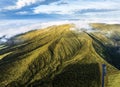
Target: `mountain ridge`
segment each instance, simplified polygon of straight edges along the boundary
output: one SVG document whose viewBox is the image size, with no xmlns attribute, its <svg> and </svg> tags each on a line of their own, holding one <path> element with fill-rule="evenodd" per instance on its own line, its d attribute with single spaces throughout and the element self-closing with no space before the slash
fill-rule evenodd
<svg viewBox="0 0 120 87">
<path fill-rule="evenodd" d="M 21 86 L 30 87 L 40 87 L 38 86 L 45 87 L 60 87 L 60 85 L 67 87 L 69 84 L 69 87 L 73 87 L 77 85 L 76 87 L 78 87 L 81 85 L 85 86 L 83 87 L 88 87 L 88 85 L 82 84 L 84 83 L 80 80 L 74 80 L 80 82 L 80 83 L 75 82 L 75 84 L 71 83 L 67 80 L 66 79 L 63 84 L 62 80 L 59 81 L 62 83 L 55 83 L 60 80 L 56 78 L 58 78 L 62 79 L 58 76 L 62 76 L 64 79 L 64 73 L 66 78 L 69 78 L 66 73 L 71 76 L 71 75 L 81 77 L 82 73 L 80 74 L 81 71 L 83 66 L 84 67 L 84 71 L 88 75 L 89 74 L 87 70 L 84 66 L 87 66 L 88 68 L 89 69 L 92 68 L 98 71 L 91 71 L 89 72 L 95 75 L 94 79 L 92 79 L 93 82 L 90 81 L 92 77 L 93 76 L 89 76 L 88 81 L 84 80 L 89 84 L 90 87 L 100 87 L 101 82 L 100 79 L 100 70 L 101 64 L 106 64 L 107 66 L 108 75 L 114 73 L 118 72 L 118 69 L 111 65 L 106 57 L 109 57 L 103 52 L 108 52 L 105 48 L 105 43 L 101 42 L 98 36 L 96 41 L 96 37 L 91 35 L 96 35 L 96 32 L 88 33 L 84 32 L 80 32 L 72 30 L 70 29 L 74 26 L 70 24 L 67 24 L 63 25 L 57 26 L 52 26 L 42 30 L 36 30 L 20 35 L 17 36 L 12 39 L 15 41 L 19 40 L 22 41 L 18 43 L 14 43 L 14 44 L 7 47 L 0 50 L 0 58 L 2 55 L 3 57 L 2 59 L 1 57 L 0 64 L 0 71 L 1 69 L 0 76 L 0 86 L 3 87 L 7 86 L 10 87 L 16 86 L 17 87 Z M 66 71 L 73 72 L 70 74 Z M 77 77 L 73 77 L 71 78 L 78 79 Z M 73 70 L 70 68 L 67 67 L 73 67 Z M 90 64 L 92 67 L 88 67 Z M 101 52 L 103 56 L 100 55 Z M 75 71 L 77 72 L 79 73 L 75 73 Z M 4 56 L 3 55 L 7 54 Z M 75 65 L 76 67 L 73 66 Z"/>
</svg>

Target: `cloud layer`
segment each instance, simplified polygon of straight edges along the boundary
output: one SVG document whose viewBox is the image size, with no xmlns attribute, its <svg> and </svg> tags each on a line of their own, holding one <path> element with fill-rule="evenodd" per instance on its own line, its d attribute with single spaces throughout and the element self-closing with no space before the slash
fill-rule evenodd
<svg viewBox="0 0 120 87">
<path fill-rule="evenodd" d="M 15 20 L 17 21 L 13 20 L 9 20 L 9 21 L 7 20 L 3 20 L 5 21 L 0 21 L 0 37 L 4 35 L 7 35 L 7 37 L 11 37 L 17 34 L 25 33 L 25 32 L 36 29 L 41 29 L 51 26 L 55 25 L 70 24 L 74 24 L 75 26 L 76 27 L 71 29 L 74 30 L 78 29 L 80 32 L 81 28 L 85 28 L 88 32 L 90 30 L 91 32 L 91 26 L 90 28 L 89 23 L 97 23 L 95 22 L 100 23 L 105 23 L 114 24 L 118 23 L 114 21 L 115 22 L 107 21 L 96 20 L 92 21 L 94 20 L 90 21 L 92 20 L 84 21 L 79 20 L 77 21 L 72 21 L 68 20 L 60 21 L 43 21 L 45 22 L 38 20 Z"/>
<path fill-rule="evenodd" d="M 76 14 L 77 12 L 79 13 L 80 11 L 87 10 L 85 11 L 89 10 L 90 12 L 90 9 L 101 10 L 102 12 L 102 8 L 104 11 L 105 9 L 108 10 L 112 10 L 110 9 L 114 10 L 118 10 L 119 5 L 120 4 L 112 1 L 107 0 L 109 1 L 92 1 L 88 0 L 90 1 L 76 0 L 61 0 L 56 2 L 55 2 L 48 5 L 42 5 L 35 7 L 33 11 L 35 11 L 33 12 L 37 14 L 42 13 L 51 14 L 55 13 L 53 14 L 69 14 L 67 15 L 72 14 Z M 92 13 L 92 10 L 91 11 Z"/>
<path fill-rule="evenodd" d="M 0 3 L 0 19 L 33 19 L 31 18 L 39 19 L 43 19 L 60 20 L 69 20 L 73 19 L 86 20 L 98 20 L 119 21 L 120 19 L 120 7 L 119 2 L 120 4 L 120 0 L 11 0 L 2 0 Z M 11 4 L 8 4 L 9 3 Z"/>
<path fill-rule="evenodd" d="M 24 7 L 29 6 L 36 3 L 44 1 L 45 0 L 18 0 L 18 1 L 14 3 L 16 4 L 3 8 L 6 10 L 11 10 L 20 9 Z"/>
</svg>

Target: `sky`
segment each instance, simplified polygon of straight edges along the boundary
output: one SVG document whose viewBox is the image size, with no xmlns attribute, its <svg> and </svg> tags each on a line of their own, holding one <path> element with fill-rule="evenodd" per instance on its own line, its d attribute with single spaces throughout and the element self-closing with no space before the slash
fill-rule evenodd
<svg viewBox="0 0 120 87">
<path fill-rule="evenodd" d="M 0 0 L 0 19 L 39 19 L 43 20 L 43 19 L 47 20 L 49 19 L 54 20 L 77 19 L 90 19 L 94 18 L 101 19 L 105 19 L 103 18 L 114 20 L 118 20 L 119 17 L 120 19 L 120 0 Z"/>
<path fill-rule="evenodd" d="M 28 28 L 29 25 L 33 26 L 32 27 L 32 29 L 34 25 L 36 29 L 36 24 L 40 24 L 42 22 L 55 21 L 76 20 L 85 21 L 110 22 L 115 22 L 120 23 L 120 0 L 0 0 L 0 31 L 2 31 L 0 34 L 1 37 L 4 33 L 3 32 L 10 31 L 17 28 L 18 29 L 20 30 L 22 26 L 22 28 Z M 29 30 L 31 28 L 30 26 Z"/>
</svg>

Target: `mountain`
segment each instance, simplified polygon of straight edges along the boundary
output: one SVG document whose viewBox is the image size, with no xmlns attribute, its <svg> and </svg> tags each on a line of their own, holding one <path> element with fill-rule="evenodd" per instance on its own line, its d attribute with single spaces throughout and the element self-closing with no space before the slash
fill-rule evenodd
<svg viewBox="0 0 120 87">
<path fill-rule="evenodd" d="M 120 60 L 119 45 L 120 39 L 119 41 L 120 33 L 120 25 L 116 25 L 93 23 L 89 25 L 93 28 L 91 29 L 85 29 L 87 30 L 81 29 L 76 29 L 74 25 L 72 24 L 67 24 L 56 26 L 46 27 L 48 28 L 35 30 L 23 34 L 17 35 L 13 37 L 8 41 L 4 44 L 0 46 L 0 87 L 101 87 L 102 65 L 102 64 L 106 64 L 107 68 L 107 75 L 105 79 L 105 85 L 108 87 L 119 87 L 120 70 L 120 64 L 119 66 Z"/>
</svg>

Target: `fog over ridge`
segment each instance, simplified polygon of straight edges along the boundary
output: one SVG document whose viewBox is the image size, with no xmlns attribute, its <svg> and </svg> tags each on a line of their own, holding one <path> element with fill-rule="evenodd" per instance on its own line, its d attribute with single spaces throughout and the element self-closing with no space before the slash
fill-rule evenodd
<svg viewBox="0 0 120 87">
<path fill-rule="evenodd" d="M 120 24 L 120 22 L 116 22 L 112 21 L 114 22 L 109 21 L 111 22 L 107 21 L 101 21 L 103 22 L 99 21 L 81 21 L 79 20 L 75 21 L 77 20 L 73 20 L 57 21 L 42 21 L 44 22 L 37 20 L 32 21 L 26 20 L 16 20 L 18 21 L 12 20 L 14 21 L 6 21 L 0 22 L 0 37 L 3 37 L 1 36 L 6 35 L 7 38 L 8 36 L 8 38 L 13 36 L 19 34 L 27 32 L 31 30 L 37 29 L 41 29 L 51 26 L 56 25 L 69 24 L 73 24 L 76 26 L 71 29 L 76 30 L 77 30 L 81 31 L 79 30 L 84 29 L 89 32 L 90 31 L 92 30 L 91 26 L 89 26 L 89 23 L 100 23 L 115 24 Z"/>
</svg>

